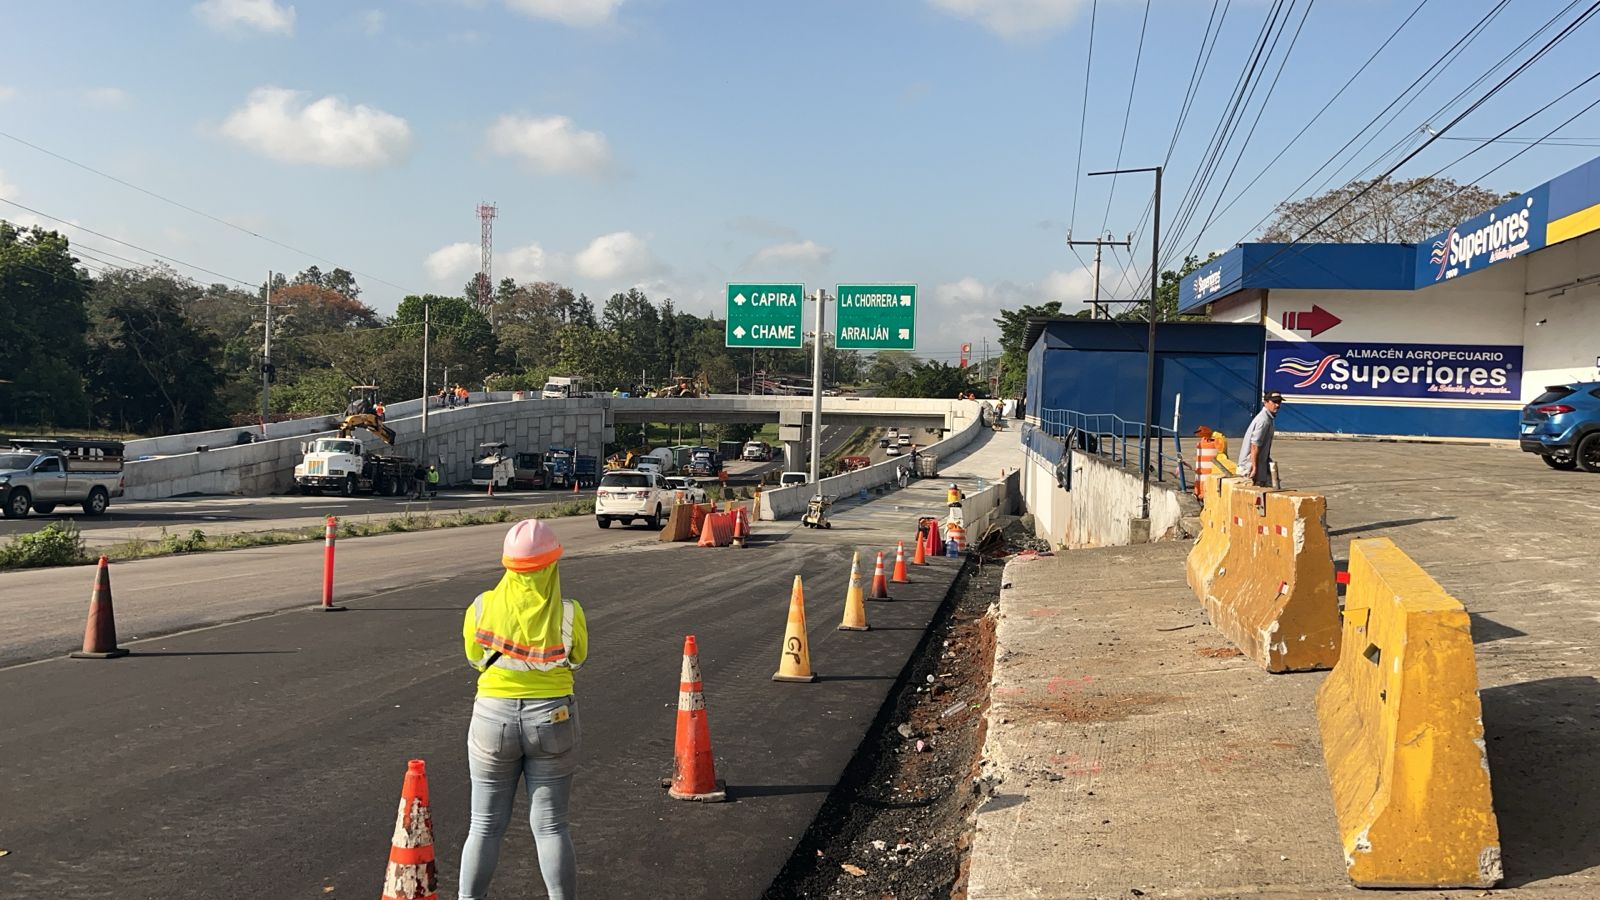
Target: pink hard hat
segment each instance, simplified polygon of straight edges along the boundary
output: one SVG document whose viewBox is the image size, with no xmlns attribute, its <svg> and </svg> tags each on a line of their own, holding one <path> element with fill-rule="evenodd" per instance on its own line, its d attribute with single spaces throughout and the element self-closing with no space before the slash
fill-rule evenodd
<svg viewBox="0 0 1600 900">
<path fill-rule="evenodd" d="M 525 519 L 514 524 L 507 533 L 503 542 L 502 563 L 507 570 L 522 573 L 538 571 L 556 562 L 564 551 L 551 528 L 536 519 Z"/>
</svg>

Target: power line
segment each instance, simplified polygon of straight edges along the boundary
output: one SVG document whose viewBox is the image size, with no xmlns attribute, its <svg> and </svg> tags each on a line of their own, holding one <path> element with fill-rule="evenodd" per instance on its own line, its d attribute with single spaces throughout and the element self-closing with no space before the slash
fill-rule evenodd
<svg viewBox="0 0 1600 900">
<path fill-rule="evenodd" d="M 1338 205 L 1313 226 L 1283 245 L 1243 275 L 1247 277 L 1271 264 L 1279 257 L 1334 218 L 1337 214 L 1385 180 L 1402 166 L 1430 146 L 1452 128 L 1483 105 L 1591 18 L 1600 10 L 1600 2 L 1596 2 L 1565 27 L 1536 52 L 1517 66 L 1495 85 L 1435 133 L 1430 134 L 1423 143 L 1395 163 L 1381 175 L 1368 181 L 1364 186 Z"/>
<path fill-rule="evenodd" d="M 94 174 L 183 210 L 295 253 L 341 268 L 336 262 L 311 252 L 287 244 L 214 215 L 97 169 L 4 131 L 0 129 L 0 136 Z M 408 289 L 373 275 L 349 269 L 351 273 L 374 282 L 409 293 Z"/>
<path fill-rule="evenodd" d="M 0 201 L 30 213 L 102 238 L 176 264 L 254 289 L 254 284 L 193 264 L 168 256 L 74 223 L 24 205 L 4 197 L 0 197 Z"/>
<path fill-rule="evenodd" d="M 1561 138 L 1557 139 L 1501 137 L 1493 138 L 1488 138 L 1457 136 L 1444 136 L 1442 140 L 1488 143 L 1524 144 L 1532 146 L 1573 147 L 1600 147 L 1600 138 Z"/>
<path fill-rule="evenodd" d="M 1069 230 L 1075 226 L 1076 209 L 1082 174 L 1082 152 L 1086 122 L 1087 101 L 1090 89 L 1090 78 L 1092 66 L 1094 37 L 1098 0 L 1094 0 L 1091 9 L 1091 25 L 1088 37 L 1088 50 L 1086 56 L 1083 97 L 1080 113 L 1080 126 L 1078 139 L 1077 158 L 1074 169 L 1074 184 L 1069 221 Z"/>
<path fill-rule="evenodd" d="M 1128 125 L 1131 118 L 1131 110 L 1142 60 L 1142 52 L 1147 30 L 1150 5 L 1150 0 L 1146 0 L 1137 47 L 1133 71 L 1129 86 L 1128 97 L 1115 164 L 1112 168 L 1118 170 L 1121 166 Z M 1105 213 L 1099 233 L 1104 234 L 1109 220 L 1109 216 L 1117 184 L 1117 175 L 1113 174 L 1108 194 Z"/>
</svg>

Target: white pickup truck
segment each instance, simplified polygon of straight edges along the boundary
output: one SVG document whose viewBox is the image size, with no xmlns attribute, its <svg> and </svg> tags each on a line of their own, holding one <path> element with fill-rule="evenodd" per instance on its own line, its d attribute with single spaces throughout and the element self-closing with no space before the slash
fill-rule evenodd
<svg viewBox="0 0 1600 900">
<path fill-rule="evenodd" d="M 0 510 L 6 518 L 22 518 L 32 511 L 48 515 L 61 505 L 80 506 L 86 515 L 100 515 L 108 508 L 111 499 L 124 495 L 122 442 L 55 438 L 21 438 L 0 443 Z"/>
</svg>

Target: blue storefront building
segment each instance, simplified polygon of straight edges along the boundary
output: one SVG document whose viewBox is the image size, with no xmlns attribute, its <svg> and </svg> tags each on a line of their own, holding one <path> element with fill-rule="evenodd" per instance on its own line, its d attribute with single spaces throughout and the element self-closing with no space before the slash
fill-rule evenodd
<svg viewBox="0 0 1600 900">
<path fill-rule="evenodd" d="M 1598 158 L 1417 244 L 1242 244 L 1186 277 L 1180 287 L 1180 311 L 1207 311 L 1215 323 L 1255 324 L 1262 328 L 1261 382 L 1264 389 L 1280 391 L 1289 399 L 1279 417 L 1279 430 L 1309 433 L 1515 439 L 1520 406 L 1548 385 L 1600 379 L 1600 162 Z"/>
</svg>

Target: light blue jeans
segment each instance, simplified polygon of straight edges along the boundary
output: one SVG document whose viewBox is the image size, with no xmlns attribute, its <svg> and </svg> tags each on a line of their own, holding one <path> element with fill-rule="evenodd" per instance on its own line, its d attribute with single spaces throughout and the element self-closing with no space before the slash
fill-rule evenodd
<svg viewBox="0 0 1600 900">
<path fill-rule="evenodd" d="M 468 758 L 472 789 L 469 831 L 462 853 L 459 889 L 459 900 L 484 900 L 498 862 L 501 842 L 510 820 L 519 779 L 525 779 L 530 808 L 530 821 L 542 874 L 550 900 L 576 899 L 576 863 L 569 831 L 569 802 L 579 747 L 579 725 L 573 697 L 545 699 L 476 698 L 468 736 Z M 551 718 L 564 706 L 570 715 L 564 722 L 551 722 Z"/>
</svg>

